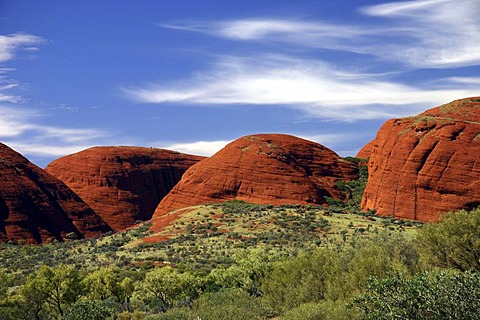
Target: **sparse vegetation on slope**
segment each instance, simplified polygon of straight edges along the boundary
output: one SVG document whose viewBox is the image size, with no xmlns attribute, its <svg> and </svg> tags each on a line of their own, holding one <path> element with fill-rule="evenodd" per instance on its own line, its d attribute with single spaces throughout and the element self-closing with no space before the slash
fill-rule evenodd
<svg viewBox="0 0 480 320">
<path fill-rule="evenodd" d="M 77 240 L 40 246 L 3 244 L 0 253 L 0 314 L 2 319 L 197 319 L 373 319 L 430 319 L 440 313 L 446 319 L 466 319 L 480 311 L 475 297 L 480 290 L 477 273 L 463 273 L 462 270 L 476 270 L 475 260 L 467 260 L 460 266 L 440 264 L 436 256 L 439 239 L 452 238 L 454 246 L 446 246 L 461 258 L 479 250 L 471 244 L 471 231 L 479 227 L 480 210 L 447 215 L 440 224 L 420 228 L 415 224 L 369 215 L 326 213 L 323 207 L 299 206 L 261 206 L 235 201 L 221 204 L 193 207 L 177 216 L 177 221 L 154 233 L 145 225 L 96 240 Z M 424 300 L 413 299 L 415 292 L 422 292 Z M 266 236 L 279 233 L 286 236 L 278 238 Z M 147 241 L 163 239 L 158 245 Z M 456 267 L 457 271 L 449 271 L 443 267 Z M 246 246 L 243 239 L 252 239 Z M 453 310 L 450 304 L 459 302 Z M 411 312 L 404 305 L 414 308 Z M 429 302 L 433 309 L 426 308 Z M 238 233 L 239 238 L 230 236 Z M 472 226 L 465 227 L 465 221 Z"/>
</svg>

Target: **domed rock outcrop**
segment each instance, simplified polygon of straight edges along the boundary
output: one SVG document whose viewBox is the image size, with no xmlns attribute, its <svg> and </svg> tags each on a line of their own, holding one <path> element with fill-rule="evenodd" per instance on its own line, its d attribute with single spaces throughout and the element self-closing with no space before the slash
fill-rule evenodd
<svg viewBox="0 0 480 320">
<path fill-rule="evenodd" d="M 360 149 L 356 156 L 358 158 L 363 159 L 367 159 L 369 158 L 375 144 L 375 140 L 372 140 Z"/>
<path fill-rule="evenodd" d="M 187 169 L 204 157 L 189 155 L 163 149 L 136 147 L 95 147 L 55 160 L 46 167 L 46 171 L 64 182 L 75 192 L 98 214 L 116 231 L 127 228 L 137 222 L 150 219 L 159 202 L 175 185 Z"/>
<path fill-rule="evenodd" d="M 397 217 L 425 221 L 437 221 L 440 214 L 452 210 L 473 208 L 480 204 L 480 97 L 457 100 L 429 110 L 417 116 L 390 120 L 383 125 L 373 143 L 368 166 L 369 177 L 362 201 L 362 210 L 375 209 L 379 215 L 393 215 Z"/>
<path fill-rule="evenodd" d="M 206 159 L 191 167 L 184 175 L 181 180 L 161 202 L 155 212 L 154 217 L 160 216 L 172 210 L 200 204 L 219 202 L 234 199 L 260 204 L 321 204 L 325 202 L 324 196 L 341 198 L 342 194 L 334 185 L 336 180 L 352 180 L 357 178 L 358 172 L 357 165 L 341 158 L 331 150 L 317 143 L 288 135 L 274 134 L 259 134 L 240 138 L 228 145 L 210 158 Z"/>
<path fill-rule="evenodd" d="M 0 242 L 24 240 L 30 243 L 39 243 L 57 240 L 62 240 L 66 237 L 80 238 L 98 236 L 111 230 L 105 222 L 85 203 L 63 183 L 30 162 L 18 153 L 0 142 Z"/>
</svg>

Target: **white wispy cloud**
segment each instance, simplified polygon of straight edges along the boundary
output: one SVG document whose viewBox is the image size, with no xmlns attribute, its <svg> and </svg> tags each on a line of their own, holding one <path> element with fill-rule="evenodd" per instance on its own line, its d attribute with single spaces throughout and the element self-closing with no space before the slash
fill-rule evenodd
<svg viewBox="0 0 480 320">
<path fill-rule="evenodd" d="M 214 154 L 220 150 L 227 145 L 231 141 L 227 140 L 216 140 L 212 141 L 199 141 L 191 142 L 169 143 L 155 143 L 161 148 L 177 151 L 183 153 L 199 155 L 206 156 L 210 156 Z"/>
<path fill-rule="evenodd" d="M 46 156 L 58 156 L 82 150 L 88 147 L 94 146 L 98 140 L 109 136 L 108 133 L 102 130 L 79 128 L 81 129 L 64 128 L 56 126 L 48 126 L 39 123 L 42 117 L 38 111 L 22 107 L 22 109 L 0 105 L 0 141 L 6 144 L 20 152 L 26 154 L 32 154 Z"/>
<path fill-rule="evenodd" d="M 316 48 L 327 48 L 351 51 L 357 51 L 352 44 L 352 39 L 356 39 L 372 33 L 370 29 L 346 25 L 335 25 L 322 22 L 280 19 L 279 18 L 254 18 L 240 19 L 228 21 L 206 22 L 196 22 L 172 24 L 159 24 L 160 27 L 187 31 L 200 32 L 216 36 L 233 40 L 270 42 L 293 43 L 298 45 Z"/>
<path fill-rule="evenodd" d="M 359 73 L 336 69 L 323 62 L 302 60 L 268 56 L 270 57 L 240 58 L 228 57 L 208 72 L 178 83 L 126 90 L 127 94 L 139 101 L 149 103 L 166 103 L 177 102 L 207 105 L 253 104 L 262 105 L 280 105 L 301 110 L 317 117 L 351 121 L 363 119 L 375 119 L 406 115 L 412 113 L 412 106 L 417 105 L 421 107 L 437 105 L 458 98 L 478 94 L 478 86 L 474 83 L 466 84 L 461 88 L 449 89 L 449 79 L 433 88 L 419 88 L 391 81 L 383 75 Z M 387 106 L 380 109 L 378 105 Z"/>
<path fill-rule="evenodd" d="M 23 48 L 29 51 L 33 51 L 39 49 L 34 45 L 38 45 L 45 41 L 45 40 L 40 37 L 34 35 L 26 34 L 21 34 L 17 33 L 17 34 L 4 35 L 0 35 L 0 63 L 13 59 L 15 57 L 15 53 Z"/>
<path fill-rule="evenodd" d="M 19 141 L 14 141 L 7 141 L 6 144 L 10 147 L 23 155 L 33 155 L 43 157 L 59 157 L 78 152 L 94 146 L 96 146 L 92 144 L 87 144 L 81 145 L 77 144 L 73 145 L 66 145 L 38 143 L 28 143 L 23 140 Z"/>
<path fill-rule="evenodd" d="M 377 51 L 383 54 L 389 52 L 391 57 L 401 61 L 405 61 L 416 67 L 423 67 L 446 68 L 458 66 L 480 65 L 480 5 L 480 0 L 419 0 L 415 1 L 408 1 L 388 3 L 364 8 L 363 12 L 368 15 L 388 19 L 392 26 L 402 26 L 392 33 L 386 48 L 388 52 L 384 50 Z M 399 44 L 395 44 L 395 40 L 399 36 L 409 37 L 409 41 Z"/>
<path fill-rule="evenodd" d="M 415 1 L 403 1 L 365 7 L 358 13 L 372 17 L 368 24 L 340 24 L 294 19 L 283 19 L 267 17 L 239 19 L 227 21 L 162 24 L 163 27 L 204 33 L 232 40 L 247 41 L 255 41 L 265 43 L 278 42 L 314 48 L 324 48 L 371 55 L 384 60 L 393 60 L 413 67 L 446 68 L 480 64 L 480 0 L 417 0 Z"/>
<path fill-rule="evenodd" d="M 10 103 L 14 104 L 19 103 L 23 101 L 23 97 L 13 94 L 11 94 L 10 91 L 18 86 L 18 83 L 12 80 L 7 79 L 3 76 L 0 76 L 0 103 Z"/>
<path fill-rule="evenodd" d="M 151 144 L 164 149 L 172 150 L 184 153 L 199 155 L 210 157 L 222 149 L 229 143 L 234 140 L 214 140 L 212 141 L 177 142 L 172 143 L 164 142 L 159 142 Z M 286 132 L 283 134 L 288 134 L 319 143 L 326 146 L 337 146 L 354 139 L 351 134 L 335 133 L 315 134 L 315 135 L 300 133 L 302 132 Z M 357 153 L 351 151 L 350 155 Z"/>
<path fill-rule="evenodd" d="M 7 61 L 12 60 L 16 57 L 17 52 L 22 50 L 29 51 L 35 51 L 39 49 L 34 45 L 39 45 L 46 41 L 42 38 L 34 35 L 15 33 L 17 34 L 4 35 L 0 35 L 0 103 L 11 103 L 15 104 L 23 101 L 22 97 L 9 92 L 20 84 L 17 81 L 7 78 L 7 74 L 15 70 L 15 68 L 7 67 L 4 65 Z"/>
<path fill-rule="evenodd" d="M 196 22 L 169 24 L 162 27 L 202 33 L 230 40 L 262 43 L 263 47 L 252 47 L 253 52 L 249 58 L 224 56 L 213 64 L 210 70 L 196 73 L 189 78 L 173 82 L 126 89 L 127 94 L 138 101 L 149 103 L 179 103 L 197 105 L 239 105 L 243 104 L 274 105 L 297 109 L 315 117 L 349 121 L 365 119 L 380 119 L 403 116 L 418 112 L 425 108 L 463 97 L 478 95 L 478 77 L 448 77 L 420 82 L 412 86 L 389 74 L 374 74 L 355 69 L 344 61 L 341 66 L 330 62 L 307 59 L 293 53 L 297 50 L 316 54 L 321 49 L 339 50 L 361 55 L 361 60 L 372 64 L 371 69 L 382 70 L 385 60 L 405 66 L 396 71 L 405 73 L 420 68 L 453 68 L 480 64 L 480 0 L 418 0 L 395 2 L 365 7 L 356 13 L 370 18 L 360 24 L 346 23 L 342 24 L 320 21 L 262 17 L 210 22 Z M 279 49 L 290 48 L 290 56 L 274 54 Z"/>
<path fill-rule="evenodd" d="M 347 141 L 350 141 L 356 139 L 351 134 L 341 133 L 336 133 L 314 134 L 316 135 L 297 133 L 290 133 L 291 135 L 299 137 L 308 140 L 316 142 L 323 145 L 336 145 L 341 144 Z"/>
<path fill-rule="evenodd" d="M 109 136 L 105 131 L 87 128 L 74 129 L 41 124 L 45 116 L 37 109 L 24 107 L 25 99 L 21 96 L 12 93 L 20 84 L 15 80 L 7 77 L 8 74 L 16 69 L 3 65 L 15 59 L 19 51 L 35 52 L 40 48 L 36 47 L 46 41 L 42 37 L 28 34 L 12 34 L 8 35 L 0 35 L 0 65 L 0 85 L 0 141 L 15 149 L 22 154 L 39 156 L 52 157 L 60 156 L 79 151 L 94 145 L 97 140 Z"/>
</svg>

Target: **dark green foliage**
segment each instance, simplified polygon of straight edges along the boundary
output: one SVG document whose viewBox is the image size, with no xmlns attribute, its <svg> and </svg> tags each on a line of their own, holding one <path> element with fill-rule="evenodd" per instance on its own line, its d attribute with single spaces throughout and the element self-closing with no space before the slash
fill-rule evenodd
<svg viewBox="0 0 480 320">
<path fill-rule="evenodd" d="M 309 303 L 303 304 L 286 312 L 284 315 L 279 318 L 279 320 L 347 320 L 351 320 L 360 319 L 360 313 L 352 308 L 348 307 L 345 303 L 341 302 L 323 301 L 316 303 Z"/>
<path fill-rule="evenodd" d="M 463 271 L 469 270 L 480 271 L 480 208 L 469 212 L 465 211 L 459 211 L 445 215 L 438 224 L 429 224 L 424 226 L 420 231 L 418 237 L 418 244 L 424 254 L 427 264 L 444 268 L 454 268 Z"/>
<path fill-rule="evenodd" d="M 339 180 L 334 184 L 339 190 L 343 192 L 344 196 L 344 200 L 334 199 L 330 197 L 325 197 L 325 201 L 329 204 L 329 211 L 335 213 L 340 213 L 344 212 L 353 213 L 360 213 L 361 211 L 360 207 L 361 201 L 363 194 L 368 178 L 368 170 L 365 159 L 353 158 L 351 157 L 347 160 L 357 163 L 359 166 L 359 175 L 357 179 L 352 181 L 347 181 Z"/>
<path fill-rule="evenodd" d="M 62 319 L 65 320 L 105 320 L 115 314 L 118 309 L 119 308 L 115 308 L 115 304 L 110 303 L 107 301 L 96 301 L 86 300 L 77 303 L 70 308 Z"/>
<path fill-rule="evenodd" d="M 321 207 L 292 205 L 276 207 L 233 201 L 192 212 L 193 219 L 181 221 L 171 229 L 179 235 L 164 242 L 131 247 L 131 242 L 149 233 L 145 226 L 96 240 L 78 240 L 41 246 L 1 244 L 0 249 L 0 320 L 53 319 L 116 319 L 120 320 L 163 319 L 269 319 L 275 316 L 280 320 L 299 319 L 358 319 L 359 313 L 366 319 L 474 319 L 478 312 L 480 274 L 464 270 L 478 271 L 480 239 L 480 210 L 447 215 L 438 225 L 425 225 L 417 240 L 414 233 L 398 232 L 406 227 L 407 223 L 391 218 L 378 218 L 371 214 L 353 215 L 327 215 Z M 457 273 L 437 271 L 442 268 L 455 268 Z M 435 271 L 421 273 L 422 268 L 433 266 Z M 232 228 L 228 234 L 221 228 Z"/>
<path fill-rule="evenodd" d="M 164 312 L 176 305 L 189 305 L 193 299 L 197 298 L 200 292 L 201 283 L 195 275 L 187 272 L 182 273 L 170 267 L 164 267 L 160 268 L 156 268 L 146 274 L 145 279 L 142 281 L 140 290 L 143 292 L 142 298 L 151 310 Z"/>
<path fill-rule="evenodd" d="M 365 319 L 379 320 L 402 319 L 408 320 L 439 319 L 477 319 L 480 312 L 480 274 L 467 272 L 463 273 L 450 273 L 446 271 L 439 272 L 426 272 L 409 278 L 401 274 L 396 274 L 390 277 L 382 279 L 374 278 L 370 280 L 365 293 L 357 298 L 354 304 L 364 315 Z"/>
<path fill-rule="evenodd" d="M 302 254 L 295 258 L 279 262 L 275 264 L 272 273 L 268 275 L 262 287 L 266 304 L 273 310 L 275 314 L 279 314 L 308 302 L 317 302 L 324 299 L 332 278 L 340 275 L 341 269 L 341 262 L 338 255 L 334 252 L 330 250 L 319 249 L 310 254 Z"/>
<path fill-rule="evenodd" d="M 247 320 L 266 319 L 267 312 L 258 299 L 251 296 L 242 289 L 223 289 L 218 292 L 204 294 L 193 304 L 192 309 L 193 320 L 197 317 L 201 319 L 230 320 Z"/>
<path fill-rule="evenodd" d="M 154 315 L 147 316 L 144 320 L 190 320 L 195 319 L 192 315 L 190 308 L 180 307 L 178 308 L 174 308 L 167 311 L 167 312 Z"/>
<path fill-rule="evenodd" d="M 370 276 L 376 276 L 382 278 L 387 277 L 391 272 L 398 271 L 413 273 L 418 263 L 418 254 L 406 237 L 400 235 L 396 237 L 390 236 L 386 233 L 381 233 L 371 239 L 357 241 L 352 248 L 345 249 L 339 252 L 334 250 L 324 249 L 318 249 L 312 252 L 301 254 L 296 257 L 281 261 L 275 264 L 272 272 L 268 274 L 262 287 L 265 302 L 276 314 L 280 314 L 306 303 L 316 303 L 327 300 L 334 301 L 348 300 L 353 296 L 363 291 Z"/>
<path fill-rule="evenodd" d="M 84 289 L 81 282 L 79 272 L 72 267 L 67 265 L 61 265 L 54 269 L 47 266 L 43 266 L 34 274 L 30 275 L 26 283 L 22 288 L 21 292 L 28 306 L 33 310 L 36 317 L 45 314 L 53 314 L 59 316 L 63 316 L 65 311 L 79 299 L 82 294 Z"/>
</svg>

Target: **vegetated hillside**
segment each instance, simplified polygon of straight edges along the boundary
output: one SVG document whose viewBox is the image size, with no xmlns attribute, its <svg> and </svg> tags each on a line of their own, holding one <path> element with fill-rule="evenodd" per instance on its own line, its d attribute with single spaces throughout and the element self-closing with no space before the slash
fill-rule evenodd
<svg viewBox="0 0 480 320">
<path fill-rule="evenodd" d="M 68 238 L 78 238 L 98 236 L 111 230 L 107 224 L 84 202 L 62 182 L 30 162 L 21 155 L 5 145 L 0 143 L 0 241 L 21 241 L 41 243 Z"/>
<path fill-rule="evenodd" d="M 354 163 L 343 159 L 329 149 L 317 143 L 288 135 L 276 134 L 259 134 L 239 138 L 211 157 L 191 167 L 184 175 L 181 180 L 161 202 L 155 212 L 154 217 L 158 217 L 170 211 L 195 205 L 236 199 L 253 203 L 278 205 L 287 204 L 320 204 L 325 203 L 324 197 L 341 198 L 343 193 L 335 186 L 335 182 L 341 180 L 355 180 L 358 175 L 358 166 Z"/>
<path fill-rule="evenodd" d="M 97 239 L 77 240 L 63 243 L 58 242 L 43 246 L 0 244 L 0 314 L 4 320 L 55 319 L 182 319 L 257 320 L 330 319 L 431 319 L 433 314 L 436 319 L 476 319 L 480 308 L 480 265 L 475 253 L 480 222 L 480 209 L 469 212 L 455 212 L 445 216 L 439 224 L 430 224 L 416 230 L 405 225 L 408 221 L 382 218 L 371 214 L 363 215 L 326 213 L 322 207 L 302 206 L 267 206 L 231 201 L 218 204 L 194 207 L 171 229 L 173 237 L 160 243 L 144 243 L 152 235 L 147 225 Z M 212 216 L 220 223 L 228 223 L 229 231 L 219 233 L 208 222 Z M 285 237 L 263 237 L 269 232 L 268 224 L 275 224 L 274 232 Z M 371 224 L 361 231 L 356 222 Z M 243 240 L 249 241 L 247 249 Z"/>
<path fill-rule="evenodd" d="M 390 120 L 383 125 L 373 143 L 368 166 L 369 179 L 362 199 L 362 210 L 373 209 L 380 215 L 393 215 L 397 217 L 425 221 L 437 221 L 440 214 L 453 210 L 476 208 L 480 203 L 480 157 L 480 96 L 455 101 L 429 110 L 417 116 Z"/>
<path fill-rule="evenodd" d="M 184 154 L 168 150 L 154 148 L 132 147 L 117 147 L 94 147 L 56 160 L 49 164 L 45 170 L 65 183 L 75 192 L 116 231 L 124 229 L 136 223 L 150 219 L 160 201 L 175 185 L 187 169 L 205 157 Z"/>
<path fill-rule="evenodd" d="M 232 265 L 235 253 L 245 250 L 267 249 L 279 257 L 291 256 L 302 250 L 309 251 L 319 247 L 336 248 L 347 246 L 361 238 L 368 238 L 383 231 L 410 235 L 416 230 L 417 222 L 397 220 L 390 217 L 378 217 L 371 213 L 361 214 L 332 213 L 319 206 L 284 205 L 280 206 L 250 204 L 240 201 L 229 201 L 223 203 L 196 206 L 174 211 L 158 218 L 156 222 L 156 231 L 151 231 L 149 223 L 112 234 L 108 234 L 100 239 L 89 239 L 59 243 L 41 247 L 5 245 L 0 251 L 0 268 L 18 268 L 18 272 L 35 269 L 39 262 L 49 265 L 64 263 L 91 268 L 102 265 L 106 265 L 147 269 L 160 265 L 171 265 L 178 268 L 206 272 L 216 268 Z"/>
</svg>

